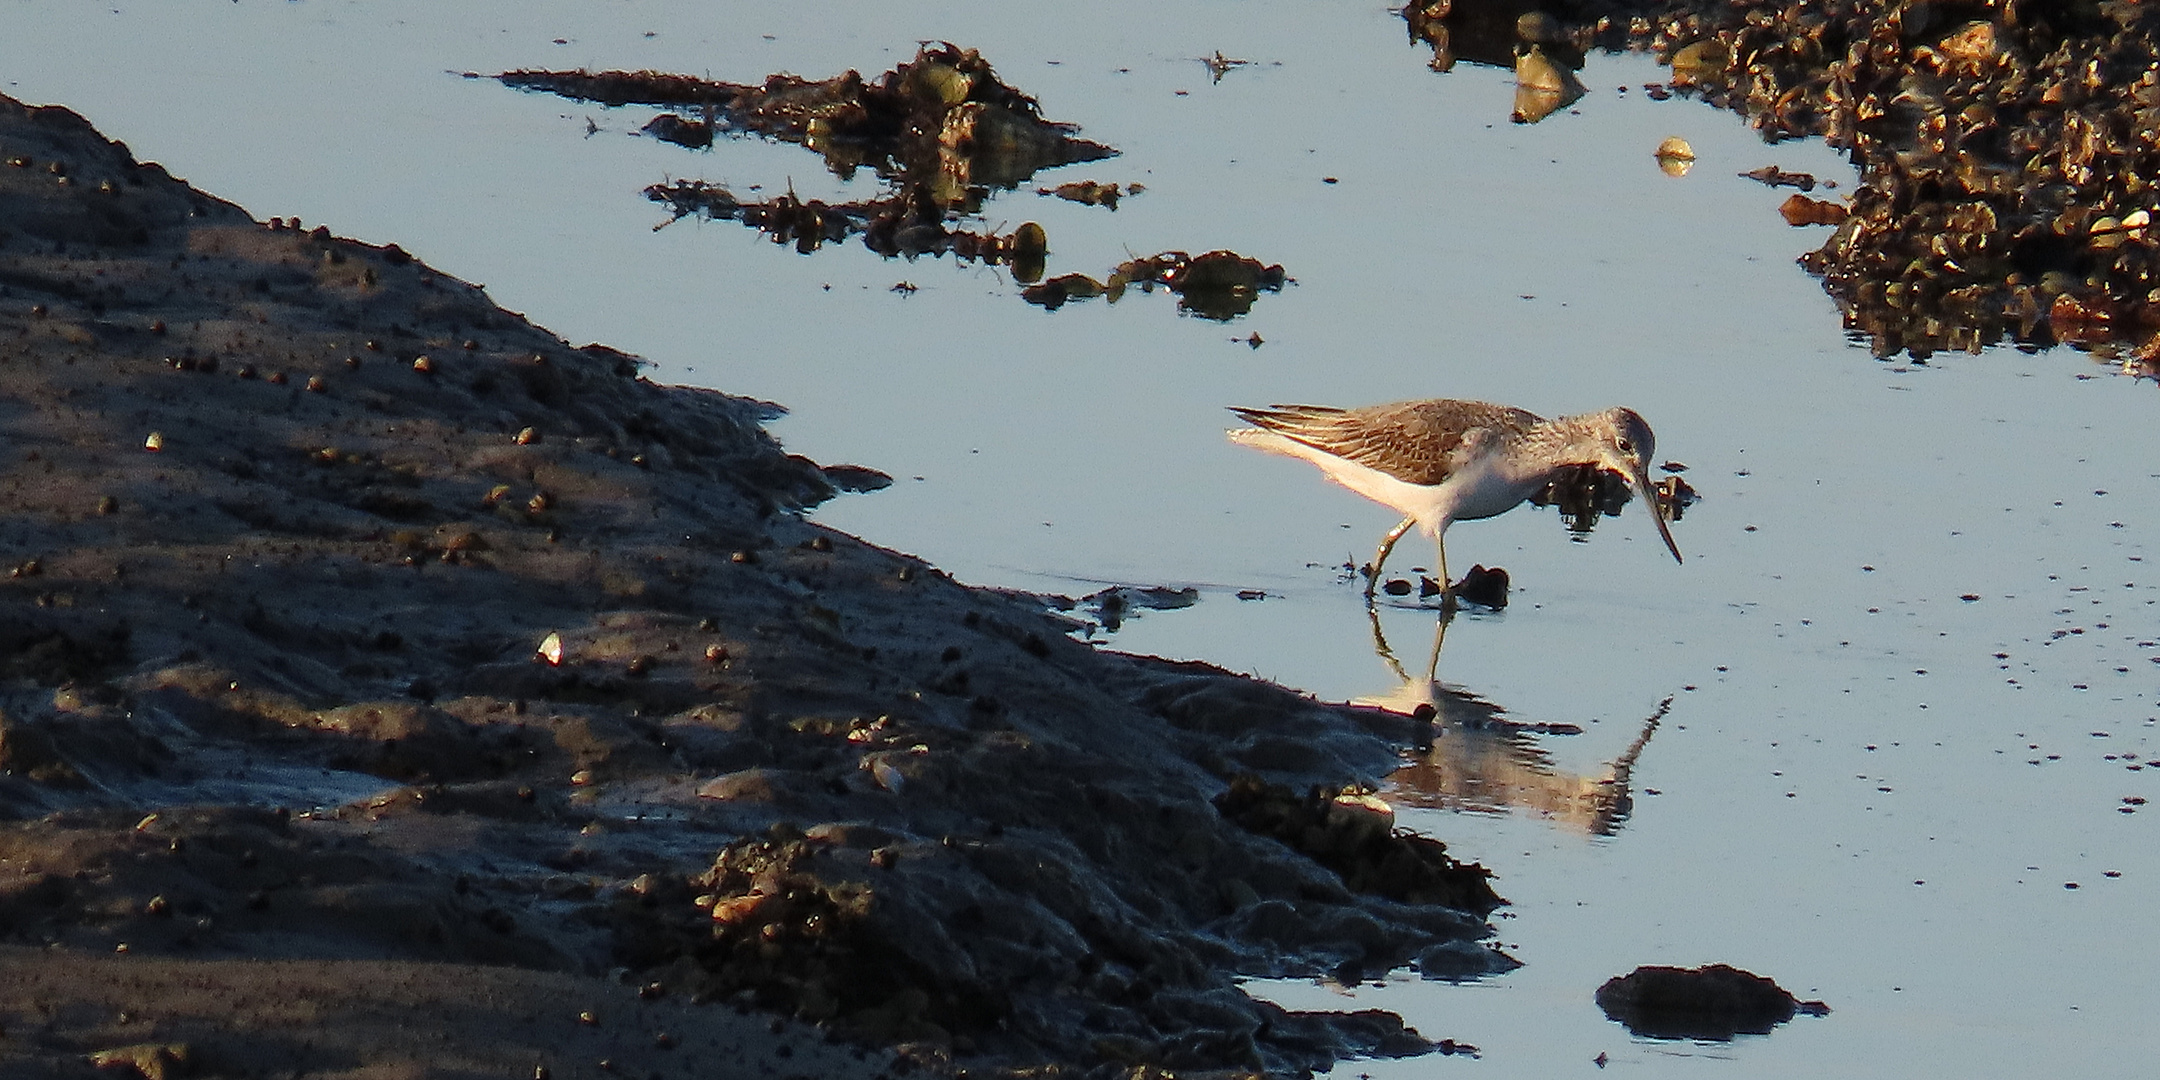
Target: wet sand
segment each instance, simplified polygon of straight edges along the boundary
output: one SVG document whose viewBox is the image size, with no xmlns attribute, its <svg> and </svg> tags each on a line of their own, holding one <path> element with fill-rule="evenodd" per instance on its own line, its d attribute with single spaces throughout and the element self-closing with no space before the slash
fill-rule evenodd
<svg viewBox="0 0 2160 1080">
<path fill-rule="evenodd" d="M 91 1055 L 115 1049 L 142 1074 L 351 1076 L 851 1075 L 903 1069 L 1299 1072 L 1354 1053 L 1409 1054 L 1439 1047 L 1386 1013 L 1291 1014 L 1244 996 L 1235 975 L 1375 974 L 1421 957 L 1433 975 L 1505 969 L 1481 914 L 1425 903 L 1433 874 L 1482 888 L 1483 872 L 1329 806 L 1324 793 L 1384 776 L 1414 732 L 1386 715 L 1329 708 L 1267 683 L 1090 648 L 1032 598 L 962 587 L 921 560 L 803 521 L 798 511 L 877 476 L 788 456 L 762 429 L 767 403 L 645 381 L 634 356 L 570 344 L 403 252 L 249 214 L 141 163 L 67 110 L 0 106 L 0 768 L 0 1073 L 98 1076 Z M 1297 848 L 1233 824 L 1213 803 L 1241 773 L 1283 785 L 1269 827 L 1303 820 Z M 1317 813 L 1292 813 L 1317 785 Z"/>
</svg>

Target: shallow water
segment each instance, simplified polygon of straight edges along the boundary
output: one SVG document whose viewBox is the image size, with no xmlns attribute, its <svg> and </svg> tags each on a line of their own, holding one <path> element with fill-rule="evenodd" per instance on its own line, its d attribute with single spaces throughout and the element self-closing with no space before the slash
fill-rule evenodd
<svg viewBox="0 0 2160 1080">
<path fill-rule="evenodd" d="M 1643 58 L 1592 57 L 1584 101 L 1534 127 L 1507 124 L 1512 76 L 1469 66 L 1438 76 L 1384 7 L 1274 3 L 1085 6 L 627 3 L 11 6 L 0 57 L 8 94 L 70 105 L 147 158 L 250 209 L 405 247 L 577 342 L 601 340 L 651 359 L 656 380 L 696 382 L 787 404 L 776 431 L 796 452 L 891 471 L 894 488 L 827 504 L 819 519 L 929 558 L 966 581 L 1077 595 L 1111 583 L 1201 587 L 1194 607 L 1141 613 L 1104 638 L 1111 647 L 1206 659 L 1342 700 L 1398 690 L 1340 563 L 1365 560 L 1391 515 L 1323 482 L 1311 468 L 1228 445 L 1226 404 L 1358 403 L 1437 395 L 1495 399 L 1550 414 L 1632 404 L 1704 498 L 1674 529 L 1688 562 L 1674 566 L 1638 506 L 1572 544 L 1555 513 L 1526 509 L 1452 530 L 1455 561 L 1505 564 L 1517 581 L 1510 608 L 1453 622 L 1438 674 L 1518 720 L 1584 728 L 1535 740 L 1557 774 L 1600 776 L 1668 695 L 1675 700 L 1633 767 L 1633 811 L 1600 836 L 1532 811 L 1405 809 L 1403 820 L 1494 868 L 1508 908 L 1500 939 L 1527 966 L 1484 983 L 1253 987 L 1294 1006 L 1394 1008 L 1427 1034 L 1479 1045 L 1484 1058 L 1347 1063 L 1338 1075 L 1409 1076 L 1456 1069 L 1543 1076 L 1608 1053 L 1611 1066 L 1751 1076 L 2119 1072 L 2160 985 L 2137 945 L 2160 894 L 2159 812 L 2122 801 L 2160 794 L 2155 742 L 2160 475 L 2149 462 L 2154 391 L 2068 350 L 1885 364 L 1845 341 L 1830 301 L 1791 261 L 1824 235 L 1783 225 L 1777 192 L 1733 174 L 1767 164 L 1851 182 L 1820 144 L 1763 145 L 1732 115 L 1639 92 L 1661 73 Z M 942 259 L 886 261 L 849 242 L 803 258 L 731 222 L 672 224 L 638 190 L 672 176 L 838 197 L 855 193 L 800 147 L 730 139 L 701 154 L 633 135 L 652 111 L 590 107 L 453 75 L 518 67 L 658 68 L 734 81 L 891 68 L 926 38 L 981 48 L 1006 79 L 1123 156 L 1038 177 L 1145 183 L 1113 213 L 1014 190 L 990 202 L 987 225 L 1044 224 L 1054 273 L 1102 273 L 1131 255 L 1226 248 L 1285 267 L 1296 282 L 1229 325 L 1181 315 L 1167 294 L 1035 308 L 999 270 Z M 1720 962 L 1765 973 L 1835 1012 L 1718 1046 L 1633 1039 L 1590 1003 L 1596 985 L 1639 964 Z M 1389 607 L 1383 629 L 1414 675 L 1435 625 L 1429 611 Z M 1687 178 L 1661 175 L 1649 151 L 1677 133 L 1700 155 Z M 1199 56 L 1253 59 L 1214 83 Z M 1395 554 L 1398 571 L 1431 558 L 1414 538 Z"/>
</svg>

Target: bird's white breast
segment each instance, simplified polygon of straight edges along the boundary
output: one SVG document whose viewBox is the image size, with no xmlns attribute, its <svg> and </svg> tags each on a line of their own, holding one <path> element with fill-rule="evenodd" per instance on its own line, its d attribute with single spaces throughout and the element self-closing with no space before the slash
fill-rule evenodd
<svg viewBox="0 0 2160 1080">
<path fill-rule="evenodd" d="M 1506 467 L 1509 459 L 1497 435 L 1484 430 L 1465 443 L 1460 463 L 1440 488 L 1453 509 L 1448 515 L 1451 520 L 1475 520 L 1499 515 L 1521 503 L 1538 485 L 1525 482 L 1511 474 Z"/>
</svg>

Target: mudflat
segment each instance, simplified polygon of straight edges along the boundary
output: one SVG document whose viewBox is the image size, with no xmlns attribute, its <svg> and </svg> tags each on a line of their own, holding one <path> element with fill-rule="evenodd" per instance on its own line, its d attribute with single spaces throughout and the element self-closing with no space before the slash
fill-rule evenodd
<svg viewBox="0 0 2160 1080">
<path fill-rule="evenodd" d="M 135 159 L 70 111 L 0 99 L 0 1072 L 11 1075 L 411 1077 L 868 1075 L 917 1069 L 1034 1075 L 1299 1072 L 1348 1056 L 1449 1050 L 1384 1013 L 1292 1014 L 1244 995 L 1238 975 L 1375 974 L 1410 961 L 1451 978 L 1511 964 L 1487 944 L 1485 873 L 1331 795 L 1384 775 L 1416 732 L 1401 718 L 1329 707 L 1261 681 L 1090 647 L 1034 598 L 963 587 L 922 560 L 805 521 L 801 511 L 878 476 L 789 456 L 761 427 L 775 405 L 642 379 L 638 359 L 598 344 L 576 347 L 404 252 L 245 212 Z"/>
</svg>

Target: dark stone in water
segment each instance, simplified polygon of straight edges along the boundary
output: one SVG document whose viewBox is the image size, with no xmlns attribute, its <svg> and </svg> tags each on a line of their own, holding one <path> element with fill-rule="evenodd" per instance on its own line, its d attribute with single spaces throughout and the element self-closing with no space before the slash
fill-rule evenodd
<svg viewBox="0 0 2160 1080">
<path fill-rule="evenodd" d="M 1487 568 L 1481 565 L 1474 565 L 1454 587 L 1454 593 L 1460 601 L 1497 609 L 1504 608 L 1508 602 L 1509 576 L 1505 570 L 1497 567 Z"/>
<path fill-rule="evenodd" d="M 1728 965 L 1716 964 L 1693 969 L 1641 965 L 1629 974 L 1608 980 L 1596 993 L 1596 1002 L 1609 1018 L 1625 1025 L 1632 1034 L 1654 1038 L 1728 1041 L 1738 1034 L 1764 1034 L 1798 1014 L 1822 1016 L 1831 1010 L 1821 1001 L 1802 1002 L 1772 980 Z"/>
<path fill-rule="evenodd" d="M 1539 5 L 1529 0 L 1420 0 L 1400 9 L 1411 37 L 1433 47 L 1432 68 L 1445 72 L 1459 61 L 1507 66 L 1517 42 L 1513 23 L 1523 11 L 1543 6 L 1556 22 L 1552 36 L 1575 47 L 1649 52 L 1673 67 L 1670 83 L 1645 86 L 1653 99 L 1685 94 L 1744 115 L 1769 143 L 1815 135 L 1847 154 L 1861 176 L 1834 234 L 1800 260 L 1837 302 L 1847 331 L 1866 338 L 1878 358 L 1980 349 L 2004 341 L 2024 346 L 2130 344 L 2149 360 L 2160 325 L 2160 274 L 2147 193 L 2159 178 L 2147 135 L 2160 91 L 2160 9 L 2133 3 L 1979 5 L 1903 0 L 1858 4 L 1772 3 L 1765 0 L 1603 0 Z M 1806 178 L 1770 167 L 1743 176 L 1805 188 Z"/>
</svg>

